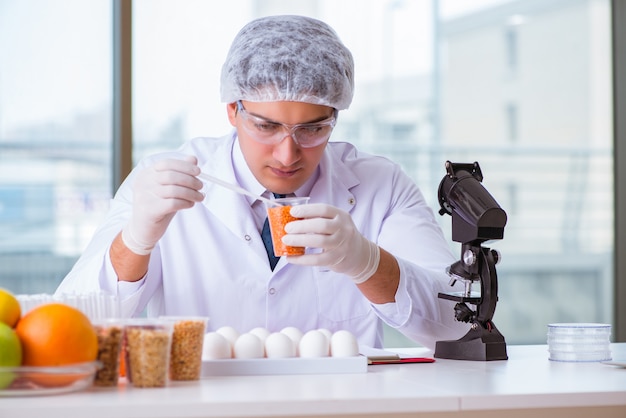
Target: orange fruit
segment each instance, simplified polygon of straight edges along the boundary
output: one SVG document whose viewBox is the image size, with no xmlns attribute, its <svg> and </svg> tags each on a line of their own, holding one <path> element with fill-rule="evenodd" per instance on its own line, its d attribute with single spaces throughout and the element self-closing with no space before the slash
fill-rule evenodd
<svg viewBox="0 0 626 418">
<path fill-rule="evenodd" d="M 51 303 L 36 307 L 21 318 L 16 327 L 16 331 L 22 343 L 23 349 L 23 366 L 55 366 L 94 361 L 97 357 L 98 347 L 97 334 L 88 317 L 78 309 L 62 303 Z"/>
<path fill-rule="evenodd" d="M 62 303 L 51 303 L 36 307 L 24 315 L 19 321 L 15 330 L 22 343 L 23 355 L 22 366 L 61 366 L 95 361 L 98 354 L 98 340 L 96 332 L 88 317 L 78 309 Z M 75 378 L 65 376 L 38 376 L 37 382 L 46 386 L 56 386 L 68 384 Z"/>
<path fill-rule="evenodd" d="M 7 290 L 0 288 L 0 322 L 7 324 L 11 328 L 15 327 L 16 324 L 20 318 L 21 314 L 21 308 L 19 303 L 16 297 L 12 293 Z"/>
</svg>

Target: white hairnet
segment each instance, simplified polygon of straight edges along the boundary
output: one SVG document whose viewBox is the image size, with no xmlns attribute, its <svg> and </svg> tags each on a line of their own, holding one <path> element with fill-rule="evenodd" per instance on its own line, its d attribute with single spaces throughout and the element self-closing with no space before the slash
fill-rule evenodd
<svg viewBox="0 0 626 418">
<path fill-rule="evenodd" d="M 342 43 L 333 29 L 325 23 L 309 17 L 285 15 L 265 17 L 254 20 L 242 28 L 235 38 L 222 68 L 221 79 L 221 98 L 223 102 L 231 103 L 241 99 L 255 102 L 294 101 L 325 105 L 340 110 L 348 108 L 352 100 L 354 84 L 354 66 L 352 54 Z"/>
</svg>

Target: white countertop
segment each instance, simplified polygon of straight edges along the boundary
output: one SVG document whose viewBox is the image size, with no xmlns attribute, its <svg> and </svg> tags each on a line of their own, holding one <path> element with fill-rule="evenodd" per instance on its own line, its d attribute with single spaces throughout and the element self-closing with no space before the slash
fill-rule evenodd
<svg viewBox="0 0 626 418">
<path fill-rule="evenodd" d="M 542 416 L 547 413 L 553 416 L 626 417 L 626 368 L 599 363 L 569 363 L 548 361 L 547 345 L 535 346 L 507 346 L 509 360 L 484 362 L 436 359 L 435 363 L 379 365 L 369 366 L 366 373 L 245 376 L 213 376 L 194 382 L 174 382 L 165 388 L 135 388 L 122 382 L 117 388 L 93 388 L 80 392 L 60 395 L 29 397 L 0 398 L 0 418 L 34 417 L 95 418 L 104 417 L 127 418 L 150 417 L 270 417 L 355 416 L 425 416 L 430 413 L 441 412 L 436 417 L 471 416 Z M 626 343 L 611 344 L 613 360 L 626 361 Z M 418 349 L 414 354 L 427 355 L 431 354 Z"/>
</svg>

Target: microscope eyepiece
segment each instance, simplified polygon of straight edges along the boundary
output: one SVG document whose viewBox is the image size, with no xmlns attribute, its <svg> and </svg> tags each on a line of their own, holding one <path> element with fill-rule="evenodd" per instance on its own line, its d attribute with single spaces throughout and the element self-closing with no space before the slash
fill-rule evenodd
<svg viewBox="0 0 626 418">
<path fill-rule="evenodd" d="M 452 215 L 452 240 L 464 243 L 475 241 L 485 241 L 495 239 L 502 239 L 507 219 L 506 213 L 481 183 L 483 178 L 478 162 L 471 164 L 452 163 L 447 160 L 446 165 L 447 174 L 440 183 L 438 191 L 438 197 L 441 208 L 439 212 L 442 215 L 446 213 Z"/>
</svg>

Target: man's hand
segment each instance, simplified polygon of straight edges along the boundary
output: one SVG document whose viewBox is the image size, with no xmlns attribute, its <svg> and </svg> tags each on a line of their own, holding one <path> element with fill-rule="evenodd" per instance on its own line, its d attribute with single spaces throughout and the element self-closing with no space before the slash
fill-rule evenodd
<svg viewBox="0 0 626 418">
<path fill-rule="evenodd" d="M 322 249 L 321 253 L 287 257 L 288 262 L 295 264 L 326 267 L 335 272 L 346 274 L 357 284 L 365 282 L 376 272 L 380 261 L 380 250 L 378 246 L 361 235 L 355 226 L 350 215 L 346 212 L 335 207 L 325 204 L 308 204 L 310 205 L 293 206 L 290 212 L 292 216 L 303 219 L 288 223 L 285 227 L 286 234 L 283 238 L 283 242 L 287 245 Z"/>
<path fill-rule="evenodd" d="M 195 157 L 189 156 L 182 159 L 167 159 L 156 162 L 153 166 L 147 167 L 137 174 L 133 187 L 132 217 L 122 232 L 122 239 L 127 248 L 139 255 L 146 255 L 150 253 L 158 241 L 163 235 L 171 220 L 177 211 L 192 207 L 195 203 L 203 201 L 204 195 L 198 191 L 203 188 L 203 183 L 195 177 L 200 173 Z"/>
</svg>

